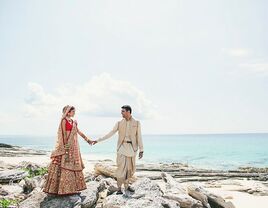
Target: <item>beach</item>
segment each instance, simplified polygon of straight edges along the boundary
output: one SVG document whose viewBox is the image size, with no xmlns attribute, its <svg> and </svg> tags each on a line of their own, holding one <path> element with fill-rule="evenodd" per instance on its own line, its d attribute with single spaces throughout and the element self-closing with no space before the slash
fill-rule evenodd
<svg viewBox="0 0 268 208">
<path fill-rule="evenodd" d="M 225 200 L 232 203 L 237 208 L 265 207 L 268 203 L 268 168 L 256 168 L 250 167 L 238 169 L 235 171 L 197 168 L 186 164 L 178 163 L 138 163 L 137 168 L 136 177 L 139 179 L 148 178 L 156 183 L 161 187 L 165 185 L 161 175 L 163 172 L 169 174 L 181 185 L 186 187 L 190 184 L 200 185 L 201 186 L 208 191 L 221 197 Z M 21 164 L 32 164 L 37 165 L 40 167 L 47 167 L 50 161 L 49 157 L 50 153 L 49 151 L 26 149 L 28 148 L 14 147 L 5 147 L 1 146 L 0 165 L 0 169 L 2 173 L 5 171 L 13 170 Z M 110 168 L 115 168 L 115 164 L 113 160 L 106 158 L 101 159 L 97 156 L 91 155 L 90 159 L 84 155 L 82 155 L 85 166 L 84 173 L 85 177 L 91 177 L 98 169 L 105 174 L 109 176 Z M 22 196 L 18 187 L 14 188 L 14 183 L 1 183 L 1 188 L 2 192 L 9 192 L 13 193 L 2 197 L 17 197 L 16 194 L 21 198 L 25 197 L 23 200 L 27 199 L 27 195 Z"/>
</svg>

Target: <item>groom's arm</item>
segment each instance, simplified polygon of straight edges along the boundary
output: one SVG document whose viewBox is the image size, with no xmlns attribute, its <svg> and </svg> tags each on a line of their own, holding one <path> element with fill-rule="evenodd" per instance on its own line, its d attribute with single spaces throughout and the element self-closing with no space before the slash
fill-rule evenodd
<svg viewBox="0 0 268 208">
<path fill-rule="evenodd" d="M 119 122 L 117 122 L 113 128 L 109 133 L 102 137 L 96 140 L 98 142 L 104 141 L 105 140 L 113 136 L 118 130 L 119 126 Z"/>
</svg>

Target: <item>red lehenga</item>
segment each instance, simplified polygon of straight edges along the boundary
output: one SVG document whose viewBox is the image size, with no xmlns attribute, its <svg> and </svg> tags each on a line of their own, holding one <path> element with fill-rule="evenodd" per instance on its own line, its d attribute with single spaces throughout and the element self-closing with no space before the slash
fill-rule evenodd
<svg viewBox="0 0 268 208">
<path fill-rule="evenodd" d="M 58 133 L 58 137 L 55 149 L 51 155 L 51 162 L 48 169 L 48 174 L 43 191 L 50 194 L 63 195 L 79 193 L 79 191 L 86 189 L 86 185 L 83 173 L 84 165 L 81 156 L 79 145 L 77 138 L 78 138 L 77 133 L 77 123 L 73 122 L 72 128 L 67 138 L 65 138 L 61 123 L 59 126 Z"/>
</svg>

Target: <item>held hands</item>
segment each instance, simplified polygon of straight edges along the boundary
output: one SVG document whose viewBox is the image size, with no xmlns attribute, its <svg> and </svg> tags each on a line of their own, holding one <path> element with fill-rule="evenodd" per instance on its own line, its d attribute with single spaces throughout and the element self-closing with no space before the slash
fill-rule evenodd
<svg viewBox="0 0 268 208">
<path fill-rule="evenodd" d="M 92 145 L 94 142 L 94 140 L 92 140 L 85 136 L 84 138 L 89 145 Z"/>
<path fill-rule="evenodd" d="M 85 138 L 88 144 L 89 143 L 91 145 L 95 145 L 97 142 L 97 140 L 93 140 L 89 139 L 87 137 Z"/>
<path fill-rule="evenodd" d="M 94 141 L 87 139 L 87 143 L 91 145 L 92 145 L 92 142 Z"/>
</svg>

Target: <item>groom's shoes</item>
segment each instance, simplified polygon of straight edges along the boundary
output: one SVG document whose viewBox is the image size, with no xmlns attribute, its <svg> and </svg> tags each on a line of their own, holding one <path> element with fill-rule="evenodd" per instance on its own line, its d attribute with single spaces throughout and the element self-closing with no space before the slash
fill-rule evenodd
<svg viewBox="0 0 268 208">
<path fill-rule="evenodd" d="M 119 189 L 116 193 L 116 195 L 120 195 L 124 193 L 120 190 Z"/>
<path fill-rule="evenodd" d="M 128 186 L 127 190 L 130 192 L 134 193 L 136 191 L 130 186 Z"/>
</svg>

